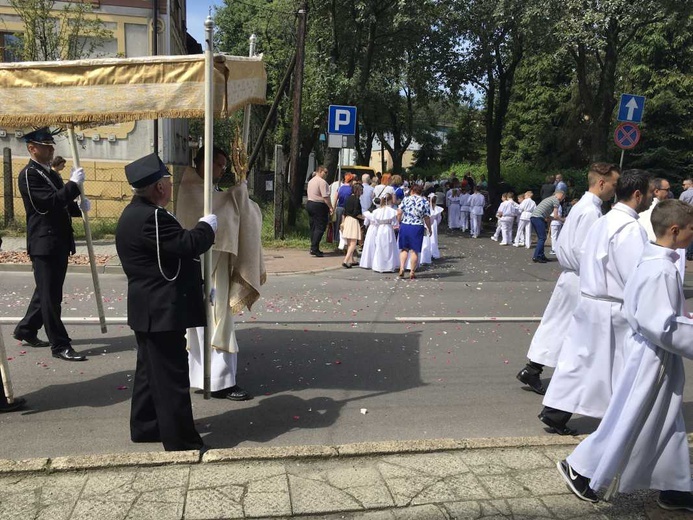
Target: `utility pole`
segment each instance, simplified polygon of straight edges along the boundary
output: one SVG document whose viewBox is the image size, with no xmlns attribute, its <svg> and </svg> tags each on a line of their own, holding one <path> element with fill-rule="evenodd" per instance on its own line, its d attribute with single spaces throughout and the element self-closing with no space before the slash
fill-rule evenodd
<svg viewBox="0 0 693 520">
<path fill-rule="evenodd" d="M 298 190 L 299 195 L 303 192 L 298 185 L 302 177 L 298 172 L 298 165 L 300 153 L 300 131 L 303 77 L 304 67 L 304 59 L 307 13 L 308 8 L 306 0 L 302 0 L 298 13 L 298 29 L 297 38 L 296 61 L 294 70 L 293 101 L 293 115 L 290 150 L 290 167 L 291 181 L 290 185 L 292 196 Z"/>
</svg>

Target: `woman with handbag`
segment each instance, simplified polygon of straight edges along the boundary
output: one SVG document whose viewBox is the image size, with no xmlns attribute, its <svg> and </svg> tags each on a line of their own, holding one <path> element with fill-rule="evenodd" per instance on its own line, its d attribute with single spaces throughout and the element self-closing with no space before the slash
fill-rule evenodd
<svg viewBox="0 0 693 520">
<path fill-rule="evenodd" d="M 360 197 L 362 193 L 362 187 L 359 183 L 352 186 L 352 193 L 347 197 L 345 202 L 342 223 L 340 227 L 340 233 L 347 243 L 346 253 L 344 258 L 343 267 L 350 268 L 353 266 L 354 262 L 353 256 L 356 249 L 357 243 L 362 237 L 359 219 L 363 219 L 361 211 Z"/>
</svg>

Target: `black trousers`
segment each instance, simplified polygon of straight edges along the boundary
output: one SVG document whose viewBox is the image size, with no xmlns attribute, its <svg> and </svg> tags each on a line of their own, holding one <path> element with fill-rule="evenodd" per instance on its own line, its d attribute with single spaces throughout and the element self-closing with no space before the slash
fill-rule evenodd
<svg viewBox="0 0 693 520">
<path fill-rule="evenodd" d="M 203 443 L 194 425 L 190 394 L 190 386 L 188 368 L 188 355 L 186 349 L 185 330 L 165 332 L 135 332 L 138 345 L 136 367 L 131 407 L 130 429 L 132 442 L 154 442 L 161 441 L 166 451 L 197 450 L 202 448 Z"/>
<path fill-rule="evenodd" d="M 564 427 L 570 419 L 572 417 L 572 413 L 560 410 L 545 406 L 542 411 L 541 414 L 547 417 L 556 423 Z"/>
<path fill-rule="evenodd" d="M 326 203 L 309 201 L 306 204 L 306 210 L 309 216 L 311 248 L 311 252 L 315 252 L 319 251 L 319 245 L 326 230 L 329 218 L 329 209 Z"/>
<path fill-rule="evenodd" d="M 66 251 L 64 254 L 50 255 L 45 256 L 41 255 L 31 256 L 34 277 L 36 286 L 26 313 L 15 329 L 15 335 L 23 337 L 35 337 L 39 328 L 44 327 L 53 352 L 61 351 L 72 343 L 61 320 L 61 306 L 63 295 L 63 287 L 67 269 L 69 255 Z"/>
</svg>

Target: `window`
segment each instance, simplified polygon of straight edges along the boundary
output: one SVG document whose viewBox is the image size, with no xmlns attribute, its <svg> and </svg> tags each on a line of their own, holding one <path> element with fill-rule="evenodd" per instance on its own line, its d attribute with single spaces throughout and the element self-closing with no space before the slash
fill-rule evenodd
<svg viewBox="0 0 693 520">
<path fill-rule="evenodd" d="M 14 33 L 0 32 L 0 61 L 5 62 L 17 62 L 21 60 L 17 53 L 19 43 L 19 39 Z"/>
</svg>

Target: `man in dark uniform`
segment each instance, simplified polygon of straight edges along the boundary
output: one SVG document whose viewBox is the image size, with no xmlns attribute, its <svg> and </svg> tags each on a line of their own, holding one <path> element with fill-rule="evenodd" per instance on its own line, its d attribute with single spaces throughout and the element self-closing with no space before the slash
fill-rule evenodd
<svg viewBox="0 0 693 520">
<path fill-rule="evenodd" d="M 53 158 L 55 133 L 45 127 L 29 133 L 24 136 L 31 159 L 18 176 L 18 185 L 25 207 L 27 222 L 27 251 L 31 259 L 36 286 L 26 314 L 14 330 L 14 337 L 34 347 L 45 347 L 50 344 L 53 357 L 69 361 L 83 361 L 87 358 L 76 353 L 71 346 L 71 340 L 61 320 L 61 305 L 69 255 L 76 253 L 71 217 L 81 217 L 81 210 L 87 212 L 91 206 L 87 198 L 83 197 L 79 206 L 74 200 L 80 195 L 79 184 L 84 181 L 85 175 L 81 168 L 73 169 L 69 182 L 64 183 L 59 174 L 49 167 Z M 49 342 L 41 341 L 36 334 L 43 325 Z"/>
<path fill-rule="evenodd" d="M 193 423 L 185 333 L 187 328 L 206 325 L 205 309 L 199 256 L 213 246 L 217 223 L 216 215 L 203 216 L 193 229 L 186 231 L 164 207 L 171 201 L 172 186 L 170 174 L 156 154 L 151 154 L 125 166 L 125 173 L 136 195 L 120 217 L 116 231 L 116 248 L 128 281 L 128 323 L 135 333 L 138 346 L 136 368 L 131 408 L 130 428 L 132 442 L 162 442 L 166 451 L 202 449 L 203 443 Z"/>
</svg>

